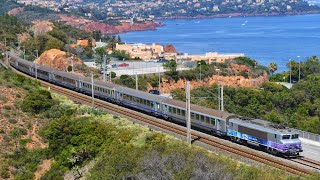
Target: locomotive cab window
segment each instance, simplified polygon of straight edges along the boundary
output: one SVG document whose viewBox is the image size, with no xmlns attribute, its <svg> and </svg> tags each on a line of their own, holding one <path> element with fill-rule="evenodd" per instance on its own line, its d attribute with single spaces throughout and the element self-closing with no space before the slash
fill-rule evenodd
<svg viewBox="0 0 320 180">
<path fill-rule="evenodd" d="M 284 135 L 283 134 L 282 139 L 290 139 L 290 135 Z"/>
<path fill-rule="evenodd" d="M 292 139 L 298 139 L 299 138 L 299 134 L 294 134 L 293 136 L 292 134 Z"/>
</svg>

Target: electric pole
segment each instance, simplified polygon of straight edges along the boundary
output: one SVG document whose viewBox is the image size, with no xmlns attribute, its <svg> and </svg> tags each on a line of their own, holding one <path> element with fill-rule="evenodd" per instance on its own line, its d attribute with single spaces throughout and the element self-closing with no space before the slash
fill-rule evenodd
<svg viewBox="0 0 320 180">
<path fill-rule="evenodd" d="M 103 81 L 106 82 L 106 69 L 107 71 L 106 64 L 106 55 L 103 55 Z"/>
<path fill-rule="evenodd" d="M 91 79 L 92 93 L 92 107 L 94 107 L 94 86 L 93 73 L 91 73 Z"/>
<path fill-rule="evenodd" d="M 291 59 L 289 59 L 290 63 L 290 89 L 291 87 L 291 82 L 292 84 L 291 77 L 292 71 L 291 73 L 292 69 L 291 64 Z"/>
<path fill-rule="evenodd" d="M 216 69 L 216 70 L 218 73 L 218 79 L 217 83 L 218 89 L 218 110 L 221 111 L 221 94 L 220 83 L 219 78 L 220 80 L 220 69 Z"/>
<path fill-rule="evenodd" d="M 159 83 L 158 87 L 159 85 L 159 94 L 161 94 L 161 77 L 160 70 L 160 66 L 158 66 L 158 71 L 159 75 L 158 73 L 159 77 L 159 80 L 158 85 Z"/>
<path fill-rule="evenodd" d="M 301 74 L 301 70 L 300 69 L 301 69 L 301 65 L 300 64 L 301 64 L 300 60 L 300 56 L 297 56 L 299 60 L 299 77 L 298 80 L 300 81 Z"/>
<path fill-rule="evenodd" d="M 37 73 L 37 64 L 35 62 L 35 75 L 36 81 L 38 77 L 36 76 L 38 76 Z"/>
<path fill-rule="evenodd" d="M 191 115 L 190 108 L 190 83 L 188 80 L 186 83 L 186 116 L 187 132 L 187 142 L 190 146 L 191 144 L 191 122 L 190 113 Z"/>
<path fill-rule="evenodd" d="M 136 90 L 138 90 L 138 76 L 136 71 Z"/>
<path fill-rule="evenodd" d="M 224 93 L 223 86 L 221 86 L 221 111 L 224 111 L 224 102 L 223 98 L 224 94 L 223 96 Z"/>
<path fill-rule="evenodd" d="M 74 57 L 72 55 L 71 60 L 72 73 L 74 73 Z"/>
<path fill-rule="evenodd" d="M 35 76 L 37 80 L 38 76 L 37 78 L 38 75 L 37 74 L 37 64 L 35 62 Z M 36 57 L 38 60 L 38 50 L 34 50 L 36 51 Z"/>
</svg>

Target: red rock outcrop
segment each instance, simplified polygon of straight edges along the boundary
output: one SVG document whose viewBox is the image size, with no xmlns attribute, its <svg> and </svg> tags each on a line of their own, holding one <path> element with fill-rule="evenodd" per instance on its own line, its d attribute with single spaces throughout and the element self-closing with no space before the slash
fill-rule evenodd
<svg viewBox="0 0 320 180">
<path fill-rule="evenodd" d="M 19 13 L 24 11 L 24 8 L 20 7 L 21 8 L 15 8 L 7 12 L 8 15 L 15 15 L 19 14 Z"/>
<path fill-rule="evenodd" d="M 53 23 L 49 21 L 45 21 L 38 20 L 31 22 L 33 23 L 32 30 L 33 30 L 35 35 L 36 35 L 49 32 L 50 31 L 52 31 L 53 27 Z"/>
<path fill-rule="evenodd" d="M 164 52 L 169 53 L 177 53 L 176 49 L 175 48 L 172 44 L 171 44 L 164 46 Z"/>
<path fill-rule="evenodd" d="M 120 25 L 114 26 L 99 22 L 91 22 L 81 27 L 81 29 L 89 31 L 98 30 L 99 30 L 104 34 L 114 34 L 126 32 L 131 31 L 153 30 L 157 29 L 155 28 L 161 26 L 163 26 L 159 23 L 155 22 L 137 23 L 132 25 L 129 23 L 121 23 Z"/>
<path fill-rule="evenodd" d="M 202 86 L 212 86 L 212 85 L 217 83 L 218 81 L 222 86 L 235 87 L 256 87 L 262 84 L 263 83 L 268 81 L 268 77 L 267 73 L 266 73 L 261 76 L 256 78 L 246 78 L 242 76 L 221 76 L 215 75 L 202 81 L 191 81 L 190 84 L 190 88 L 193 89 Z M 185 89 L 186 80 L 181 79 L 176 82 L 165 79 L 162 79 L 161 90 L 162 93 L 169 93 L 173 90 L 179 88 Z M 151 86 L 147 88 L 149 90 L 153 89 Z"/>
<path fill-rule="evenodd" d="M 36 60 L 36 64 L 37 64 L 53 68 L 54 69 L 65 71 L 71 64 L 71 58 L 66 56 L 66 52 L 56 49 L 50 49 L 52 50 L 48 50 L 42 53 L 40 57 Z M 81 65 L 85 64 L 78 58 L 74 58 L 73 61 L 74 66 Z"/>
<path fill-rule="evenodd" d="M 241 72 L 246 72 L 247 73 L 251 72 L 251 70 L 248 66 L 244 65 L 236 64 L 230 64 L 232 71 L 236 73 L 237 74 Z"/>
</svg>

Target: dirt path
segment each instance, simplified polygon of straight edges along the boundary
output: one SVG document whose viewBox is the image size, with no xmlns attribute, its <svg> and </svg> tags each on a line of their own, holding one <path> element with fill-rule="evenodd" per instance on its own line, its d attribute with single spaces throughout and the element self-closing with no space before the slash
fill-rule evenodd
<svg viewBox="0 0 320 180">
<path fill-rule="evenodd" d="M 43 162 L 38 169 L 34 174 L 35 178 L 34 176 L 34 180 L 38 180 L 49 170 L 50 170 L 52 162 L 52 160 L 44 160 Z"/>
<path fill-rule="evenodd" d="M 40 136 L 37 133 L 38 128 L 37 123 L 32 126 L 32 130 L 30 131 L 29 132 L 29 133 L 31 137 L 32 142 L 28 143 L 27 142 L 27 147 L 28 149 L 32 149 L 41 148 L 42 149 L 47 147 L 47 144 L 43 143 Z"/>
</svg>

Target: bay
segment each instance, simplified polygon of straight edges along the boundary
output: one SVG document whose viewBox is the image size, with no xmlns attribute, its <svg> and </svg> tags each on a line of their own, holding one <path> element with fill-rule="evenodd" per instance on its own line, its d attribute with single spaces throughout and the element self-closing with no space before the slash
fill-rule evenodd
<svg viewBox="0 0 320 180">
<path fill-rule="evenodd" d="M 127 43 L 144 43 L 173 44 L 178 52 L 193 54 L 203 54 L 210 51 L 221 53 L 243 53 L 247 56 L 257 60 L 260 63 L 267 66 L 271 62 L 276 62 L 278 65 L 278 71 L 287 71 L 286 65 L 290 59 L 303 60 L 311 56 L 315 55 L 320 57 L 320 14 L 313 14 L 311 15 L 277 16 L 261 17 L 242 17 L 220 18 L 196 19 L 187 19 L 161 20 L 160 22 L 166 25 L 153 31 L 140 31 L 124 33 L 120 35 L 123 41 Z"/>
</svg>

